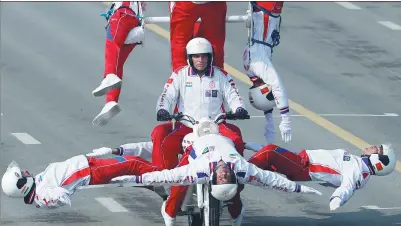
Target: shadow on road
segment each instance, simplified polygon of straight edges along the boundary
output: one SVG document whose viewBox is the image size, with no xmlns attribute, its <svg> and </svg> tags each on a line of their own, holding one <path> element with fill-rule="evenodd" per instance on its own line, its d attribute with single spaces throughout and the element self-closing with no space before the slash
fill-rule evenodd
<svg viewBox="0 0 401 226">
<path fill-rule="evenodd" d="M 317 213 L 315 212 L 310 214 L 322 216 L 320 217 L 326 217 L 323 219 L 314 219 L 303 216 L 297 217 L 289 217 L 261 216 L 249 216 L 244 218 L 243 224 L 250 226 L 265 226 L 269 225 L 292 226 L 294 225 L 301 226 L 305 225 L 310 226 L 328 226 L 351 225 L 378 226 L 393 225 L 401 225 L 401 213 L 396 214 L 392 215 L 386 215 L 381 212 L 374 210 L 368 210 L 364 209 L 358 212 L 338 213 Z"/>
</svg>

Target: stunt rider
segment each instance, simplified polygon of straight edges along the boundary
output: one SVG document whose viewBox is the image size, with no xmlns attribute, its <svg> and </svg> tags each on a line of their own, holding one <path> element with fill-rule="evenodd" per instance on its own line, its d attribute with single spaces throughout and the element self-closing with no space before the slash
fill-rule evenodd
<svg viewBox="0 0 401 226">
<path fill-rule="evenodd" d="M 187 65 L 187 57 L 185 51 L 187 43 L 194 37 L 202 37 L 210 41 L 214 51 L 214 58 L 211 64 L 224 69 L 224 47 L 226 32 L 226 21 L 227 3 L 224 1 L 208 1 L 204 2 L 194 1 L 177 1 L 175 2 L 169 2 L 170 16 L 170 35 L 171 49 L 172 71 L 175 71 L 182 67 Z M 200 17 L 201 23 L 196 22 Z"/>
<path fill-rule="evenodd" d="M 178 111 L 190 116 L 194 119 L 198 120 L 204 117 L 214 117 L 225 110 L 223 104 L 228 103 L 231 111 L 241 118 L 248 116 L 243 99 L 239 94 L 234 81 L 228 73 L 221 69 L 212 65 L 214 58 L 213 49 L 209 41 L 204 38 L 194 38 L 187 44 L 186 49 L 188 65 L 174 71 L 166 83 L 159 99 L 158 99 L 156 108 L 158 121 L 165 121 L 169 120 L 176 104 Z M 177 123 L 177 128 L 172 132 L 172 123 L 168 122 L 157 126 L 153 129 L 151 136 L 153 144 L 152 161 L 157 167 L 164 169 L 171 169 L 178 165 L 178 160 L 177 156 L 181 150 L 180 144 L 184 136 L 193 130 L 184 123 Z M 220 133 L 233 141 L 238 152 L 242 155 L 244 147 L 240 129 L 232 124 L 225 122 L 219 125 Z"/>
<path fill-rule="evenodd" d="M 364 149 L 361 156 L 352 155 L 344 149 L 326 150 L 321 149 L 315 150 L 303 150 L 298 154 L 296 154 L 276 145 L 270 144 L 261 149 L 247 161 L 263 169 L 286 175 L 288 179 L 296 181 L 323 181 L 338 187 L 331 196 L 329 206 L 330 210 L 335 210 L 346 203 L 352 196 L 356 190 L 363 188 L 371 176 L 385 176 L 393 172 L 396 165 L 396 159 L 394 150 L 390 144 L 383 144 L 379 146 L 371 146 Z"/>
<path fill-rule="evenodd" d="M 79 155 L 61 162 L 51 163 L 44 171 L 35 176 L 27 170 L 22 170 L 15 161 L 11 162 L 1 180 L 1 186 L 4 193 L 9 197 L 22 198 L 26 204 L 36 203 L 37 207 L 44 208 L 55 208 L 67 205 L 71 205 L 71 196 L 77 187 L 81 186 L 101 184 L 105 184 L 109 183 L 111 179 L 123 175 L 140 175 L 146 172 L 154 171 L 159 169 L 141 158 L 136 156 L 119 156 L 107 159 L 101 159 L 94 157 L 87 157 L 84 155 Z"/>
<path fill-rule="evenodd" d="M 297 192 L 318 194 L 322 195 L 318 190 L 295 183 L 278 174 L 258 168 L 257 166 L 247 162 L 235 149 L 233 143 L 230 139 L 218 134 L 218 126 L 207 128 L 211 124 L 206 125 L 202 125 L 202 120 L 198 126 L 195 140 L 182 157 L 178 166 L 175 169 L 158 171 L 135 176 L 123 176 L 112 179 L 113 183 L 130 182 L 134 182 L 145 185 L 181 185 L 172 187 L 170 197 L 163 203 L 161 212 L 167 226 L 171 226 L 175 225 L 175 217 L 181 206 L 185 196 L 188 186 L 184 185 L 211 183 L 211 194 L 217 199 L 223 201 L 233 200 L 232 204 L 227 205 L 230 214 L 233 219 L 233 225 L 237 226 L 241 225 L 245 210 L 238 193 L 240 184 L 249 184 L 266 188 L 276 189 L 287 192 Z"/>
<path fill-rule="evenodd" d="M 272 58 L 273 48 L 279 44 L 279 35 L 283 2 L 279 1 L 261 2 L 251 2 L 252 8 L 252 12 L 251 16 L 252 22 L 251 33 L 243 55 L 244 63 L 244 67 L 246 72 L 253 84 L 249 91 L 249 100 L 253 107 L 264 112 L 265 118 L 265 129 L 264 134 L 265 138 L 268 143 L 274 143 L 276 134 L 273 119 L 273 107 L 277 107 L 280 111 L 281 118 L 281 122 L 279 126 L 281 133 L 282 140 L 287 143 L 291 140 L 291 123 L 289 113 L 289 108 L 288 97 L 282 80 L 271 62 Z"/>
<path fill-rule="evenodd" d="M 100 113 L 96 116 L 92 122 L 93 125 L 98 126 L 102 126 L 108 123 L 109 120 L 118 114 L 122 110 L 118 104 L 121 89 L 123 73 L 123 67 L 128 57 L 135 47 L 143 42 L 144 38 L 144 31 L 139 16 L 141 16 L 144 9 L 144 2 L 136 1 L 125 1 L 123 2 L 113 2 L 108 13 L 105 16 L 108 22 L 106 29 L 105 58 L 104 78 L 101 83 L 92 93 L 96 97 L 106 95 L 106 103 Z"/>
</svg>

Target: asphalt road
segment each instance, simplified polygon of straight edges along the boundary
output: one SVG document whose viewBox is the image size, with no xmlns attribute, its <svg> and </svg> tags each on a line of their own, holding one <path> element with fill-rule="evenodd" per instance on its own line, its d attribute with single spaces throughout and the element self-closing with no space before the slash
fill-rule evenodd
<svg viewBox="0 0 401 226">
<path fill-rule="evenodd" d="M 92 127 L 91 120 L 103 108 L 104 98 L 95 98 L 90 93 L 99 83 L 103 75 L 104 19 L 98 15 L 106 9 L 102 3 L 1 3 L 1 44 L 0 49 L 1 71 L 1 131 L 0 174 L 4 171 L 9 162 L 14 159 L 22 166 L 34 172 L 41 172 L 50 162 L 62 161 L 74 155 L 90 152 L 94 148 L 105 146 L 116 146 L 123 143 L 148 140 L 151 130 L 157 123 L 155 119 L 155 103 L 170 72 L 169 41 L 150 31 L 146 33 L 146 44 L 142 47 L 137 47 L 126 63 L 123 89 L 120 99 L 122 112 L 104 128 Z M 399 10 L 400 3 L 358 3 L 360 10 L 351 10 L 334 3 L 304 3 L 288 2 L 284 7 L 281 44 L 274 52 L 274 64 L 282 77 L 292 100 L 319 114 L 377 114 L 390 113 L 401 114 L 401 93 L 399 89 L 401 81 L 401 43 L 401 31 L 392 30 L 376 22 L 385 19 L 401 25 Z M 305 183 L 324 192 L 323 196 L 288 194 L 247 186 L 242 195 L 248 209 L 243 225 L 336 225 L 340 224 L 389 225 L 401 224 L 401 197 L 398 191 L 401 187 L 399 171 L 385 178 L 372 178 L 364 189 L 358 191 L 347 204 L 334 213 L 329 211 L 328 200 L 334 189 L 314 182 Z M 72 207 L 54 210 L 39 210 L 20 201 L 1 196 L 1 225 L 112 225 L 164 225 L 160 213 L 161 199 L 150 191 L 139 189 L 97 189 L 77 192 L 72 198 Z M 332 122 L 371 143 L 391 141 L 395 147 L 400 147 L 399 135 L 401 123 L 399 117 L 356 117 L 341 116 L 327 118 Z M 278 144 L 293 150 L 321 148 L 352 148 L 355 155 L 361 153 L 355 147 L 304 117 L 293 117 L 293 142 L 283 145 L 278 136 Z M 226 51 L 226 62 L 243 72 L 241 59 L 247 33 L 244 25 L 229 24 L 227 28 Z M 264 142 L 261 117 L 244 122 L 236 122 L 241 128 L 246 140 Z M 168 16 L 167 3 L 148 3 L 148 16 Z M 112 212 L 97 201 L 99 197 L 111 198 L 120 204 L 120 212 Z M 24 144 L 10 133 L 28 133 L 41 144 Z M 229 14 L 244 14 L 246 3 L 229 3 Z M 240 92 L 246 97 L 248 86 L 236 79 Z M 368 210 L 360 207 L 369 205 L 400 209 Z M 185 217 L 177 218 L 180 225 L 185 225 Z M 260 114 L 249 107 L 252 115 Z"/>
</svg>

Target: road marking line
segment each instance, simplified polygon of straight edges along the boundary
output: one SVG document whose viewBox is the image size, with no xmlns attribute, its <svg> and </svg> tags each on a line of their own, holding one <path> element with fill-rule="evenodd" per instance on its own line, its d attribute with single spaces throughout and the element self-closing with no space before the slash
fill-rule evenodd
<svg viewBox="0 0 401 226">
<path fill-rule="evenodd" d="M 401 30 L 401 26 L 394 23 L 390 21 L 376 21 L 380 24 L 392 30 Z"/>
<path fill-rule="evenodd" d="M 394 210 L 401 209 L 401 207 L 380 207 L 373 205 L 369 205 L 367 206 L 361 206 L 361 208 L 373 210 Z"/>
<path fill-rule="evenodd" d="M 94 199 L 97 201 L 109 210 L 109 211 L 114 212 L 129 212 L 126 208 L 121 205 L 116 201 L 112 198 L 104 197 L 98 197 Z"/>
<path fill-rule="evenodd" d="M 26 144 L 41 144 L 40 142 L 33 137 L 27 133 L 10 133 L 23 143 Z"/>
<path fill-rule="evenodd" d="M 317 115 L 324 116 L 329 116 L 346 117 L 398 117 L 399 115 L 395 113 L 385 113 L 381 115 L 377 114 L 319 114 Z M 288 116 L 295 117 L 304 117 L 304 115 L 298 114 L 299 115 L 295 114 L 294 115 L 290 115 Z M 266 116 L 249 116 L 252 118 L 263 118 Z M 280 116 L 272 116 L 275 117 L 282 117 Z"/>
<path fill-rule="evenodd" d="M 348 2 L 334 2 L 336 3 L 347 9 L 354 10 L 359 10 L 362 9 L 358 6 L 352 3 Z"/>
<path fill-rule="evenodd" d="M 301 105 L 289 99 L 290 108 L 303 115 L 310 120 L 316 124 L 324 128 L 334 134 L 353 145 L 362 150 L 366 147 L 371 146 L 367 142 L 336 125 L 326 119 L 307 109 Z M 249 80 L 248 76 L 239 71 L 228 64 L 224 63 L 224 69 L 233 76 L 246 84 L 251 85 L 253 84 Z M 157 34 L 169 40 L 170 32 L 155 24 L 146 24 L 145 26 Z M 401 162 L 397 160 L 396 169 L 397 171 L 401 172 Z M 108 5 L 107 1 L 102 3 Z M 355 7 L 359 8 L 358 6 L 354 5 Z"/>
</svg>

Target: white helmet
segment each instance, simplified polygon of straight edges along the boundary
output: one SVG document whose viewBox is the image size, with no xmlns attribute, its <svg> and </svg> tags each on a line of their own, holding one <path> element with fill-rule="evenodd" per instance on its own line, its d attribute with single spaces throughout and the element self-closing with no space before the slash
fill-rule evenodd
<svg viewBox="0 0 401 226">
<path fill-rule="evenodd" d="M 199 37 L 195 38 L 194 38 L 187 43 L 186 47 L 187 61 L 189 65 L 194 69 L 193 64 L 191 57 L 189 56 L 195 54 L 200 54 L 205 53 L 210 54 L 209 59 L 208 65 L 212 65 L 213 59 L 213 49 L 211 44 L 207 39 Z"/>
<path fill-rule="evenodd" d="M 391 145 L 392 144 L 382 144 L 383 153 L 382 155 L 378 154 L 371 154 L 369 158 L 370 161 L 376 176 L 384 176 L 390 174 L 394 170 L 396 163 L 396 159 L 394 151 Z"/>
<path fill-rule="evenodd" d="M 2 189 L 4 193 L 8 196 L 17 198 L 20 197 L 25 197 L 30 191 L 34 185 L 34 181 L 33 177 L 25 177 L 23 176 L 20 168 L 16 162 L 12 161 L 9 165 L 4 175 L 3 174 L 1 185 L 2 183 Z"/>
<path fill-rule="evenodd" d="M 195 138 L 199 138 L 200 137 L 209 134 L 219 134 L 219 128 L 217 124 L 214 121 L 207 118 L 203 118 L 196 122 L 196 123 L 193 128 L 193 131 Z"/>
<path fill-rule="evenodd" d="M 227 201 L 231 199 L 236 195 L 238 186 L 237 184 L 222 184 L 218 185 L 211 185 L 211 193 L 213 197 L 221 201 Z"/>
<path fill-rule="evenodd" d="M 183 138 L 182 145 L 183 151 L 185 152 L 187 148 L 191 145 L 192 145 L 195 140 L 195 137 L 194 133 L 190 133 L 184 136 L 186 137 Z"/>
<path fill-rule="evenodd" d="M 272 93 L 272 90 L 270 85 L 264 84 L 263 85 L 256 87 L 254 86 L 250 87 L 249 92 L 249 100 L 252 106 L 257 109 L 263 111 L 267 111 L 273 109 L 276 105 L 274 97 Z"/>
</svg>

